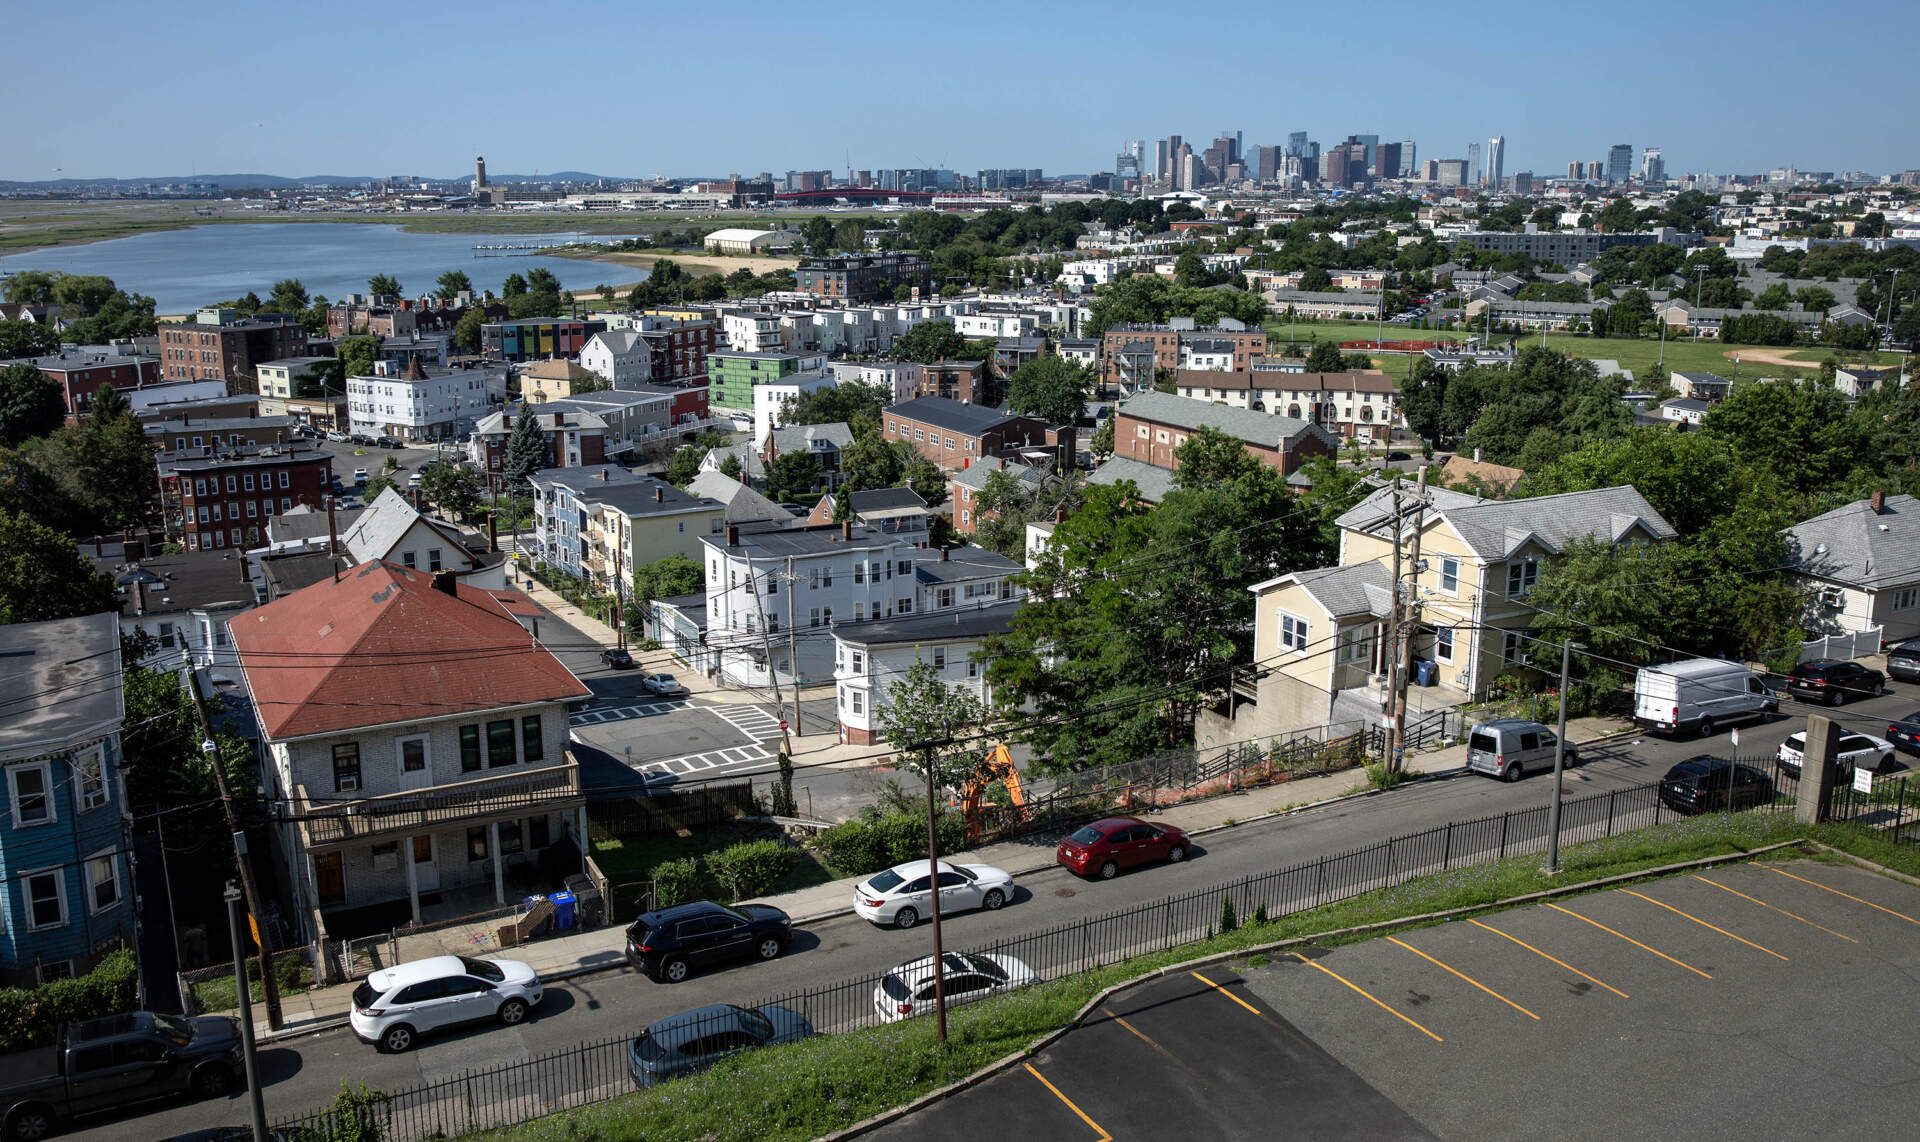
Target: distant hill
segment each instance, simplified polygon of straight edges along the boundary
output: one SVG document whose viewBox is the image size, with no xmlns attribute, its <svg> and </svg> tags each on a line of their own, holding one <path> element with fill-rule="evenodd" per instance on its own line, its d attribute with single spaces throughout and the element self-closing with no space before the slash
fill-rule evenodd
<svg viewBox="0 0 1920 1142">
<path fill-rule="evenodd" d="M 91 190 L 138 191 L 150 185 L 172 185 L 211 184 L 228 190 L 284 189 L 315 185 L 333 187 L 357 186 L 381 181 L 373 176 L 316 175 L 289 177 L 258 173 L 228 173 L 127 178 L 67 178 L 28 181 L 0 180 L 0 192 L 49 192 Z M 563 171 L 535 175 L 489 172 L 490 183 L 581 183 L 601 181 L 628 181 L 622 178 L 577 171 Z M 430 181 L 467 182 L 472 177 L 470 172 L 451 177 L 412 175 L 405 177 Z"/>
</svg>

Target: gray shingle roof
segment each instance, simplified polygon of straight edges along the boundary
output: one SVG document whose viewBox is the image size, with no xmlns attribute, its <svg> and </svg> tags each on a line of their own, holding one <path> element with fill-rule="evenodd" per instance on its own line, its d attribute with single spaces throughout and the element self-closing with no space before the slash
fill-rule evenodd
<svg viewBox="0 0 1920 1142">
<path fill-rule="evenodd" d="M 1211 427 L 1249 443 L 1272 449 L 1317 433 L 1330 446 L 1338 447 L 1325 430 L 1307 421 L 1146 390 L 1118 405 L 1117 413 L 1189 430 Z"/>
<path fill-rule="evenodd" d="M 769 521 L 785 525 L 793 520 L 793 515 L 774 502 L 742 483 L 716 470 L 700 472 L 686 487 L 691 494 L 718 501 L 726 506 L 725 521 L 730 524 L 740 524 L 758 521 Z"/>
<path fill-rule="evenodd" d="M 1608 541 L 1622 540 L 1637 526 L 1655 539 L 1673 539 L 1678 533 L 1631 485 L 1555 495 L 1492 501 L 1445 510 L 1441 513 L 1475 552 L 1489 561 L 1504 559 L 1530 538 L 1550 553 L 1559 553 L 1573 541 L 1590 537 Z"/>
<path fill-rule="evenodd" d="M 1391 572 L 1382 562 L 1374 560 L 1363 563 L 1298 572 L 1292 578 L 1334 617 L 1341 618 L 1364 614 L 1385 615 L 1391 611 L 1390 586 Z"/>
<path fill-rule="evenodd" d="M 1150 503 L 1159 504 L 1175 489 L 1174 474 L 1171 470 L 1156 467 L 1131 458 L 1111 457 L 1086 476 L 1089 484 L 1113 486 L 1124 480 L 1132 481 L 1143 499 Z"/>
<path fill-rule="evenodd" d="M 1011 574 L 1025 570 L 1023 565 L 989 549 L 971 545 L 947 548 L 944 560 L 936 550 L 915 559 L 916 582 L 926 584 L 964 581 Z"/>
<path fill-rule="evenodd" d="M 771 434 L 776 453 L 783 454 L 796 451 L 813 451 L 812 441 L 823 440 L 838 449 L 846 449 L 853 441 L 853 435 L 849 426 L 843 421 L 821 424 L 784 426 L 774 428 Z"/>
<path fill-rule="evenodd" d="M 1794 557 L 1799 571 L 1809 576 L 1871 591 L 1920 583 L 1920 499 L 1903 494 L 1886 497 L 1882 514 L 1875 515 L 1868 500 L 1857 501 L 1786 529 L 1785 533 L 1798 549 Z"/>
<path fill-rule="evenodd" d="M 120 670 L 118 617 L 110 612 L 88 616 L 0 626 L 0 692 L 9 695 L 9 716 L 0 723 L 0 755 L 31 757 L 58 747 L 77 735 L 100 732 L 120 722 L 124 715 L 122 688 L 117 679 Z"/>
<path fill-rule="evenodd" d="M 887 487 L 858 490 L 850 493 L 849 503 L 854 514 L 858 515 L 872 512 L 893 511 L 905 509 L 926 509 L 926 500 L 911 488 L 901 487 Z"/>
</svg>

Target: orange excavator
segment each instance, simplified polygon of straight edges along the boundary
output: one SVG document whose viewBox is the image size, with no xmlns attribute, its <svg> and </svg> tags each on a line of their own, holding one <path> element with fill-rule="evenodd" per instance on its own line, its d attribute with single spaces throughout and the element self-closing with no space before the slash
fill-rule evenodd
<svg viewBox="0 0 1920 1142">
<path fill-rule="evenodd" d="M 1017 820 L 1025 820 L 1026 801 L 1020 777 L 1006 746 L 1000 743 L 984 758 L 969 777 L 963 789 L 963 808 L 969 837 L 979 836 L 984 830 L 982 806 L 984 796 L 991 785 L 996 781 L 1003 783 L 1010 798 L 1013 812 Z"/>
</svg>

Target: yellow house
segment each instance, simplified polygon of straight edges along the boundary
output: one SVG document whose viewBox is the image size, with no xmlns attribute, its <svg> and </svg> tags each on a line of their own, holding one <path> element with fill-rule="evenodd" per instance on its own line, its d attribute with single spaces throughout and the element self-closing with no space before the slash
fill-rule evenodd
<svg viewBox="0 0 1920 1142">
<path fill-rule="evenodd" d="M 1430 505 L 1420 517 L 1420 565 L 1403 565 L 1402 604 L 1411 609 L 1411 659 L 1432 663 L 1430 686 L 1409 686 L 1408 709 L 1416 714 L 1480 698 L 1496 675 L 1541 656 L 1524 632 L 1539 612 L 1525 601 L 1549 559 L 1577 540 L 1591 538 L 1617 545 L 1659 542 L 1675 537 L 1675 531 L 1633 487 L 1621 487 L 1514 500 L 1490 500 L 1442 488 L 1429 488 Z M 1311 726 L 1377 722 L 1386 694 L 1392 601 L 1392 492 L 1383 488 L 1340 516 L 1340 564 L 1281 576 L 1250 587 L 1256 597 L 1255 670 L 1235 683 L 1231 712 L 1205 710 L 1195 726 L 1201 746 L 1264 737 Z M 1411 553 L 1412 512 L 1403 508 L 1405 554 Z"/>
<path fill-rule="evenodd" d="M 634 568 L 673 554 L 685 555 L 704 565 L 702 538 L 721 534 L 724 530 L 726 505 L 716 500 L 692 495 L 658 480 L 639 484 L 619 485 L 593 491 L 586 503 L 586 518 L 583 530 L 583 572 L 599 589 L 612 591 L 615 560 L 622 584 L 631 584 Z"/>
<path fill-rule="evenodd" d="M 571 360 L 563 359 L 539 361 L 520 372 L 522 394 L 526 402 L 534 404 L 571 397 L 578 391 L 587 391 L 582 385 L 602 386 L 602 382 L 598 375 Z"/>
</svg>

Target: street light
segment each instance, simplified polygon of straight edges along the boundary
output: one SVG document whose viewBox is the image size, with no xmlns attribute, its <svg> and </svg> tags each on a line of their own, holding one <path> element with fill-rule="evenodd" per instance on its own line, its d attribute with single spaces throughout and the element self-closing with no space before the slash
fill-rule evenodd
<svg viewBox="0 0 1920 1142">
<path fill-rule="evenodd" d="M 1563 645 L 1556 746 L 1554 767 L 1553 797 L 1550 809 L 1549 834 L 1549 853 L 1546 871 L 1548 875 L 1557 875 L 1558 865 L 1564 767 L 1566 750 L 1566 729 L 1569 673 L 1571 652 L 1574 648 L 1585 649 L 1583 645 L 1566 638 Z"/>
</svg>

